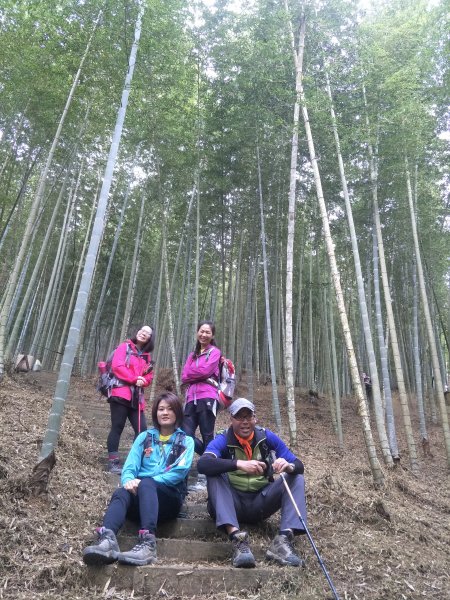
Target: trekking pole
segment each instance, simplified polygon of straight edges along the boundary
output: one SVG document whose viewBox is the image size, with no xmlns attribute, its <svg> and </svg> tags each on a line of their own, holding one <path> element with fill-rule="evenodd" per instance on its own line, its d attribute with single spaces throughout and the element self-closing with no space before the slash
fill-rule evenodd
<svg viewBox="0 0 450 600">
<path fill-rule="evenodd" d="M 339 597 L 335 588 L 327 571 L 315 544 L 307 527 L 293 496 L 285 477 L 283 472 L 281 476 L 284 485 L 291 501 L 296 512 L 314 551 L 325 576 L 334 596 L 335 600 L 339 600 Z"/>
<path fill-rule="evenodd" d="M 138 435 L 141 431 L 141 416 L 140 403 L 139 401 L 138 408 Z"/>
<path fill-rule="evenodd" d="M 138 433 L 141 433 L 141 406 L 143 406 L 144 402 L 144 392 L 142 388 L 139 388 L 139 392 L 138 411 Z"/>
<path fill-rule="evenodd" d="M 139 397 L 138 404 L 138 433 L 141 433 L 141 406 L 143 402 L 143 397 L 141 393 L 141 388 L 138 388 Z"/>
</svg>

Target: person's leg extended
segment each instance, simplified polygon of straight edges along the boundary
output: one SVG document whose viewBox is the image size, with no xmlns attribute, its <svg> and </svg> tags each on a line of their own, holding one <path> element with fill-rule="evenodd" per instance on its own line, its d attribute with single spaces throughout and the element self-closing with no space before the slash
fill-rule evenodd
<svg viewBox="0 0 450 600">
<path fill-rule="evenodd" d="M 183 496 L 177 488 L 173 487 L 157 482 L 156 482 L 159 507 L 158 514 L 158 523 L 161 522 L 177 518 L 183 502 Z"/>
<path fill-rule="evenodd" d="M 135 496 L 123 488 L 118 488 L 113 494 L 103 520 L 103 526 L 108 529 L 112 530 L 116 535 L 125 520 L 128 512 L 135 501 Z"/>
<path fill-rule="evenodd" d="M 290 529 L 297 533 L 304 533 L 304 527 L 302 526 L 299 518 L 291 500 L 283 484 L 283 495 L 281 507 L 281 517 L 280 530 Z M 307 525 L 307 517 L 305 491 L 305 484 L 303 475 L 286 475 L 286 482 L 290 489 L 295 502 L 306 525 Z"/>
<path fill-rule="evenodd" d="M 210 441 L 212 441 L 214 437 L 215 416 L 212 411 L 211 407 L 215 405 L 215 401 L 208 399 L 198 401 L 196 408 L 196 417 L 199 427 L 202 440 L 198 438 L 194 438 L 195 446 L 195 450 L 197 454 L 202 455 Z M 189 492 L 206 491 L 206 475 L 198 474 L 196 483 L 189 486 Z"/>
<path fill-rule="evenodd" d="M 111 428 L 107 440 L 107 448 L 110 455 L 114 453 L 118 454 L 120 439 L 122 433 L 126 422 L 128 410 L 127 407 L 112 400 L 110 402 Z"/>
<path fill-rule="evenodd" d="M 239 530 L 239 524 L 236 509 L 236 505 L 238 501 L 237 495 L 235 494 L 226 474 L 207 477 L 208 501 L 207 507 L 210 515 L 216 522 L 216 526 L 226 531 L 226 526 L 229 525 Z"/>
<path fill-rule="evenodd" d="M 97 565 L 110 564 L 119 558 L 120 550 L 117 541 L 116 535 L 125 520 L 128 510 L 133 502 L 132 495 L 123 488 L 119 488 L 113 494 L 110 503 L 104 517 L 102 527 L 96 528 L 98 538 L 95 544 L 86 547 L 83 551 L 83 561 L 89 565 Z"/>
<path fill-rule="evenodd" d="M 177 489 L 155 481 L 151 478 L 143 478 L 138 487 L 138 495 L 140 518 L 141 530 L 146 530 L 152 533 L 156 533 L 157 523 L 161 521 L 172 519 L 177 517 L 182 503 L 182 497 Z"/>
<path fill-rule="evenodd" d="M 147 430 L 147 425 L 144 411 L 140 411 L 140 418 L 139 415 L 139 409 L 135 409 L 130 406 L 127 414 L 129 421 L 133 429 L 135 434 L 135 438 L 142 432 Z"/>
<path fill-rule="evenodd" d="M 265 504 L 264 508 L 267 516 L 274 513 L 281 507 L 281 518 L 279 534 L 273 539 L 266 553 L 266 557 L 270 560 L 282 565 L 297 567 L 304 565 L 304 561 L 298 555 L 293 545 L 294 537 L 295 534 L 304 533 L 304 530 L 292 501 L 287 491 L 282 476 L 265 489 Z M 302 475 L 286 475 L 286 482 L 290 489 L 301 514 L 306 524 L 306 504 L 304 492 L 304 479 Z"/>
<path fill-rule="evenodd" d="M 196 438 L 195 435 L 196 430 L 199 424 L 199 416 L 196 405 L 191 401 L 186 404 L 184 410 L 183 423 L 182 428 L 186 434 L 194 439 L 195 451 L 197 454 L 201 455 L 204 449 L 203 444 L 200 439 Z"/>
<path fill-rule="evenodd" d="M 200 433 L 203 441 L 203 452 L 207 446 L 214 438 L 214 432 L 216 417 L 210 406 L 208 405 L 209 399 L 204 404 L 201 411 L 198 413 Z"/>
<path fill-rule="evenodd" d="M 119 448 L 120 438 L 126 422 L 127 414 L 127 407 L 112 399 L 110 400 L 111 428 L 107 439 L 108 459 L 108 472 L 115 474 L 121 474 L 121 467 L 119 459 Z"/>
<path fill-rule="evenodd" d="M 140 527 L 141 530 L 146 530 L 155 535 L 157 526 L 159 505 L 156 482 L 151 478 L 143 478 L 140 483 L 137 489 L 137 496 L 139 505 Z"/>
<path fill-rule="evenodd" d="M 263 489 L 255 500 L 254 505 L 255 513 L 261 505 L 263 519 L 269 517 L 281 508 L 281 517 L 280 530 L 288 529 L 301 532 L 303 528 L 290 498 L 285 488 L 282 478 L 280 477 Z M 302 516 L 306 524 L 306 503 L 304 489 L 304 480 L 303 475 L 285 475 L 287 484 L 288 484 Z"/>
<path fill-rule="evenodd" d="M 158 511 L 158 497 L 156 489 L 157 485 L 153 479 L 149 478 L 145 478 L 140 481 L 137 490 L 136 499 L 139 509 L 139 517 L 141 527 L 139 531 L 137 544 L 130 550 L 126 552 L 122 552 L 117 555 L 119 563 L 137 566 L 147 565 L 156 562 L 157 558 L 155 537 Z"/>
<path fill-rule="evenodd" d="M 238 517 L 246 511 L 242 510 L 242 502 L 239 494 L 230 484 L 226 474 L 216 476 L 207 478 L 208 484 L 208 510 L 212 518 L 215 519 L 217 527 L 225 530 L 233 546 L 232 566 L 239 568 L 255 568 L 256 562 L 249 545 L 249 537 L 246 531 L 240 531 Z"/>
</svg>

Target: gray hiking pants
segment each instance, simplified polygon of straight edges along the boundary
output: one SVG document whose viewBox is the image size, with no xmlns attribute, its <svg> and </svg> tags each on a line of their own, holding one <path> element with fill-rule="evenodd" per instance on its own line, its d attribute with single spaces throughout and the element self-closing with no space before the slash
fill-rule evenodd
<svg viewBox="0 0 450 600">
<path fill-rule="evenodd" d="M 224 529 L 225 524 L 239 528 L 239 522 L 250 523 L 257 523 L 267 518 L 281 508 L 281 515 L 280 530 L 291 529 L 297 534 L 304 533 L 304 529 L 294 508 L 291 500 L 285 488 L 281 477 L 257 492 L 242 492 L 235 489 L 229 482 L 228 475 L 225 473 L 220 475 L 207 477 L 208 497 L 208 512 L 216 522 L 216 527 Z M 287 475 L 286 479 L 303 519 L 307 525 L 305 494 L 304 489 L 304 475 Z"/>
</svg>

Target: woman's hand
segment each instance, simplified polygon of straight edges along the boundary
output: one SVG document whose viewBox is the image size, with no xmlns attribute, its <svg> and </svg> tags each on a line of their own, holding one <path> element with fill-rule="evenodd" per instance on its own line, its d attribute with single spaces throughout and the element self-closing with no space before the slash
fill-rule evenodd
<svg viewBox="0 0 450 600">
<path fill-rule="evenodd" d="M 141 480 L 136 478 L 135 479 L 127 481 L 124 485 L 123 487 L 128 491 L 134 494 L 135 496 L 137 493 L 137 489 L 139 485 Z"/>
<path fill-rule="evenodd" d="M 135 385 L 138 387 L 141 387 L 145 385 L 146 383 L 145 377 L 139 376 L 136 381 Z"/>
</svg>

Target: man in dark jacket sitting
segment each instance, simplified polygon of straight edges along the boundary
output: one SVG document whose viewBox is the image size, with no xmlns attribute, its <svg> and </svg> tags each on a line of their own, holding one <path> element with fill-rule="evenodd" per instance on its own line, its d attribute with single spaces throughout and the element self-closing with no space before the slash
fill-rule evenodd
<svg viewBox="0 0 450 600">
<path fill-rule="evenodd" d="M 282 565 L 299 566 L 304 564 L 291 545 L 296 534 L 305 533 L 281 478 L 273 479 L 273 474 L 287 473 L 286 480 L 306 524 L 306 506 L 304 490 L 303 463 L 291 452 L 280 438 L 272 432 L 256 425 L 254 404 L 245 398 L 239 398 L 232 403 L 229 409 L 231 416 L 231 427 L 210 442 L 198 462 L 198 472 L 207 475 L 208 497 L 208 510 L 212 518 L 215 518 L 217 527 L 226 531 L 234 547 L 232 562 L 234 567 L 255 567 L 255 559 L 250 549 L 248 533 L 240 530 L 239 521 L 256 524 L 281 509 L 281 520 L 279 534 L 272 540 L 265 557 Z"/>
</svg>

